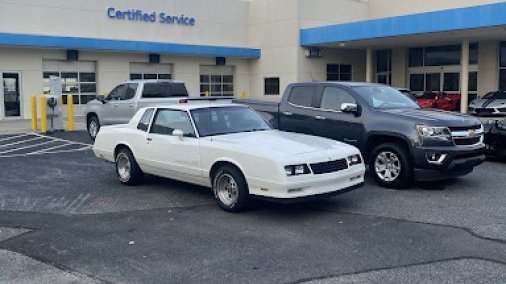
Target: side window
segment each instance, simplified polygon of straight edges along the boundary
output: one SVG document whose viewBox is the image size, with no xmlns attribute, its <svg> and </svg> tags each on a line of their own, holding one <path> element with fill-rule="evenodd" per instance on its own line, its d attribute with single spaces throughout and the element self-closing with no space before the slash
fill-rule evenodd
<svg viewBox="0 0 506 284">
<path fill-rule="evenodd" d="M 316 87 L 312 86 L 303 86 L 299 87 L 293 87 L 291 91 L 290 95 L 288 99 L 289 102 L 295 105 L 302 106 L 311 107 L 315 92 Z"/>
<path fill-rule="evenodd" d="M 137 90 L 137 85 L 139 84 L 129 83 L 131 84 L 126 84 L 126 88 L 125 92 L 122 93 L 122 97 L 120 97 L 120 100 L 128 100 L 132 99 L 135 95 Z"/>
<path fill-rule="evenodd" d="M 147 109 L 142 116 L 137 126 L 137 129 L 141 130 L 146 132 L 148 130 L 149 124 L 153 115 L 154 109 L 150 108 L 151 109 Z"/>
<path fill-rule="evenodd" d="M 195 133 L 187 112 L 178 110 L 161 109 L 158 110 L 152 125 L 150 133 L 153 133 L 167 135 L 172 135 L 172 133 L 175 129 L 179 129 L 183 131 L 185 137 L 195 137 Z"/>
<path fill-rule="evenodd" d="M 113 89 L 109 94 L 106 99 L 109 100 L 120 100 L 126 91 L 127 87 L 127 84 L 122 84 Z"/>
<path fill-rule="evenodd" d="M 334 87 L 325 87 L 323 93 L 320 106 L 321 109 L 333 110 L 340 111 L 342 103 L 352 103 L 356 104 L 356 100 L 349 93 L 342 89 Z"/>
</svg>

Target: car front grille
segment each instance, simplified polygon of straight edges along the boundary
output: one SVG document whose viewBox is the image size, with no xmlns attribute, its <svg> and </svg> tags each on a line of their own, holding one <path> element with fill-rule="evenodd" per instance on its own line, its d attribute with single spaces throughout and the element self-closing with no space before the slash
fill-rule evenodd
<svg viewBox="0 0 506 284">
<path fill-rule="evenodd" d="M 311 170 L 312 170 L 314 174 L 322 174 L 340 171 L 348 168 L 348 165 L 346 159 L 341 159 L 337 160 L 325 162 L 310 164 Z"/>
<path fill-rule="evenodd" d="M 471 138 L 466 138 L 454 139 L 456 145 L 468 146 L 477 144 L 481 142 L 481 137 L 475 137 Z"/>
<path fill-rule="evenodd" d="M 480 144 L 483 140 L 483 134 L 484 130 L 481 124 L 471 126 L 463 127 L 450 127 L 451 134 L 456 146 L 470 146 Z"/>
<path fill-rule="evenodd" d="M 478 114 L 492 114 L 494 111 L 494 109 L 488 108 L 476 108 L 474 111 Z"/>
</svg>

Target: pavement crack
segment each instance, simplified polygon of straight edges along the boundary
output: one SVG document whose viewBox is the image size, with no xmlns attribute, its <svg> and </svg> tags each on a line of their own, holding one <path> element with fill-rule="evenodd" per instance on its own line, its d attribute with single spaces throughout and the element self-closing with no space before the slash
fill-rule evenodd
<svg viewBox="0 0 506 284">
<path fill-rule="evenodd" d="M 311 281 L 322 280 L 332 278 L 340 277 L 344 276 L 355 275 L 372 272 L 379 271 L 389 270 L 401 268 L 406 268 L 416 266 L 432 264 L 446 262 L 450 261 L 465 260 L 478 260 L 492 262 L 506 266 L 506 262 L 480 257 L 470 256 L 462 256 L 458 257 L 443 259 L 432 260 L 423 262 L 414 263 L 391 266 L 361 270 L 353 272 L 341 273 L 324 275 L 305 278 L 300 279 L 290 282 L 285 283 L 288 284 L 296 284 L 303 283 Z"/>
<path fill-rule="evenodd" d="M 401 218 L 397 218 L 385 216 L 382 216 L 367 214 L 348 212 L 338 211 L 329 209 L 319 208 L 317 210 L 336 213 L 341 214 L 345 214 L 349 215 L 369 217 L 376 218 L 380 218 L 390 220 L 399 221 L 418 224 L 428 225 L 441 227 L 448 228 L 459 229 L 464 231 L 468 233 L 472 236 L 479 239 L 495 242 L 502 244 L 506 244 L 506 240 L 497 238 L 493 238 L 481 235 L 475 232 L 470 228 L 447 224 L 434 223 L 421 221 L 412 220 Z"/>
</svg>

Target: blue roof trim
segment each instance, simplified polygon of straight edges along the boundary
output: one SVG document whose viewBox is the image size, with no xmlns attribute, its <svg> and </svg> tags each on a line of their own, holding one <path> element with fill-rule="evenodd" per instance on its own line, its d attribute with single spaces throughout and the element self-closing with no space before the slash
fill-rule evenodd
<svg viewBox="0 0 506 284">
<path fill-rule="evenodd" d="M 112 40 L 92 38 L 68 37 L 58 36 L 36 35 L 22 34 L 0 33 L 0 45 L 40 47 L 49 48 L 81 49 L 104 50 L 132 52 L 173 54 L 200 55 L 232 57 L 259 58 L 261 54 L 261 49 L 220 46 L 194 45 L 170 43 L 144 42 L 138 41 Z"/>
<path fill-rule="evenodd" d="M 416 14 L 362 21 L 343 24 L 331 25 L 313 28 L 300 29 L 300 44 L 304 46 L 314 45 L 328 43 L 352 41 L 388 37 L 458 30 L 487 27 L 506 25 L 506 2 L 483 5 L 469 7 Z"/>
</svg>

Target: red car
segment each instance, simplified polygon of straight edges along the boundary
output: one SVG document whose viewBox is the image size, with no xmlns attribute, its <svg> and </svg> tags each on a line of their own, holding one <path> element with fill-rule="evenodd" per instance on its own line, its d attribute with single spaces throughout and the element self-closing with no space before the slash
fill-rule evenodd
<svg viewBox="0 0 506 284">
<path fill-rule="evenodd" d="M 435 108 L 444 110 L 449 111 L 457 111 L 460 106 L 460 94 L 456 94 L 454 93 L 450 94 L 443 92 L 425 92 L 417 98 L 417 102 L 421 107 L 426 108 Z"/>
</svg>

